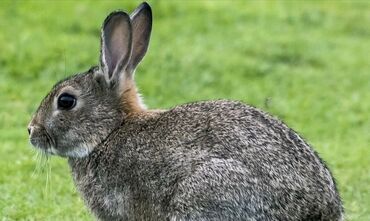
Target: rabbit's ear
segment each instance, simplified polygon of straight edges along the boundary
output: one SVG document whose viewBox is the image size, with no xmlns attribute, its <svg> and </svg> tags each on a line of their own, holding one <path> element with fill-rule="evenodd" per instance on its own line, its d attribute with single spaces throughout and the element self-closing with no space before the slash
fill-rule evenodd
<svg viewBox="0 0 370 221">
<path fill-rule="evenodd" d="M 120 74 L 124 71 L 127 66 L 130 59 L 132 44 L 132 30 L 131 23 L 129 15 L 121 11 L 113 12 L 105 19 L 103 24 L 101 36 L 101 67 L 103 71 L 107 81 L 110 82 L 115 79 L 116 80 L 120 80 Z"/>
<path fill-rule="evenodd" d="M 149 44 L 152 26 L 152 14 L 151 7 L 145 2 L 141 3 L 130 16 L 131 19 L 133 36 L 132 41 L 132 54 L 127 69 L 128 73 L 132 73 L 138 64 L 142 59 L 146 53 Z"/>
</svg>

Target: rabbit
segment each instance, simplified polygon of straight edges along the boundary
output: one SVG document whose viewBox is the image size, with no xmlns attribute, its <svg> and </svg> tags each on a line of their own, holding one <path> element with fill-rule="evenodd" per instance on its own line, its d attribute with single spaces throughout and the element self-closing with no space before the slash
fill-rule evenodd
<svg viewBox="0 0 370 221">
<path fill-rule="evenodd" d="M 334 178 L 325 163 L 303 138 L 281 121 L 256 108 L 238 101 L 221 100 L 205 101 L 183 104 L 167 110 L 149 110 L 143 103 L 134 81 L 134 71 L 148 50 L 152 26 L 152 10 L 144 1 L 130 15 L 122 11 L 114 11 L 105 20 L 102 26 L 101 37 L 100 65 L 57 83 L 43 100 L 32 118 L 28 128 L 31 144 L 46 153 L 67 158 L 75 184 L 85 203 L 98 220 L 167 220 L 174 221 L 197 220 L 202 221 L 219 220 L 284 221 L 297 220 L 320 220 L 331 221 L 344 219 L 344 209 Z"/>
</svg>

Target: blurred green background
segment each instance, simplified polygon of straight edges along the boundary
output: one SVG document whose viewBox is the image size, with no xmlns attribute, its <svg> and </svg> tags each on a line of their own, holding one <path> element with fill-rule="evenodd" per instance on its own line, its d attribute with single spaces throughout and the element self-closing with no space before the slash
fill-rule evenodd
<svg viewBox="0 0 370 221">
<path fill-rule="evenodd" d="M 370 44 L 370 4 L 365 1 L 316 1 L 312 2 L 294 1 L 149 1 L 153 8 L 154 22 L 152 38 L 148 54 L 136 72 L 136 80 L 148 106 L 152 108 L 167 108 L 189 101 L 223 98 L 242 100 L 276 115 L 305 137 L 326 161 L 336 177 L 345 206 L 347 220 L 370 220 L 370 122 L 370 64 L 369 60 Z M 75 189 L 65 159 L 53 157 L 47 162 L 36 157 L 36 152 L 28 142 L 26 126 L 39 103 L 55 82 L 74 73 L 84 71 L 98 62 L 100 26 L 106 15 L 111 11 L 117 9 L 133 10 L 140 2 L 136 1 L 53 1 L 0 1 L 0 214 L 1 220 L 88 220 L 92 219 Z"/>
</svg>

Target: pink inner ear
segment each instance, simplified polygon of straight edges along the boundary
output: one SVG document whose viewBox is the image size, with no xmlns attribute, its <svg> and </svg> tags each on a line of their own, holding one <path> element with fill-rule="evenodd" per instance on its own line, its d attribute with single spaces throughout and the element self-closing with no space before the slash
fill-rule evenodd
<svg viewBox="0 0 370 221">
<path fill-rule="evenodd" d="M 147 17 L 141 16 L 139 20 L 133 24 L 133 30 L 135 30 L 135 32 L 133 34 L 133 40 L 135 47 L 136 50 L 141 51 L 142 51 L 142 47 L 143 47 L 147 46 L 145 44 L 146 42 L 142 41 L 145 39 L 142 39 L 144 35 L 148 28 L 147 28 L 149 20 L 149 19 L 145 18 Z M 140 48 L 137 48 L 138 47 Z"/>
<path fill-rule="evenodd" d="M 130 42 L 130 34 L 129 22 L 124 18 L 119 15 L 111 19 L 104 29 L 105 52 L 105 61 L 108 66 L 109 74 L 110 78 L 116 68 L 121 65 L 126 65 L 122 63 L 124 58 L 126 57 L 130 50 L 129 48 Z"/>
<path fill-rule="evenodd" d="M 150 36 L 152 23 L 151 22 L 151 16 L 150 12 L 145 11 L 141 11 L 132 18 L 132 35 L 133 33 L 132 40 L 132 53 L 130 61 L 130 68 L 135 68 L 142 59 L 144 56 L 148 47 Z"/>
</svg>

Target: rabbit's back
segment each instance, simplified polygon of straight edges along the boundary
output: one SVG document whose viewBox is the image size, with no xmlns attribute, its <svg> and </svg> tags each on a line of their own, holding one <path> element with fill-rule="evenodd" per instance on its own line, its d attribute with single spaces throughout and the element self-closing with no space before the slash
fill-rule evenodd
<svg viewBox="0 0 370 221">
<path fill-rule="evenodd" d="M 135 214 L 145 214 L 149 217 L 169 218 L 176 220 L 339 220 L 342 212 L 341 202 L 330 172 L 314 151 L 293 131 L 279 121 L 256 109 L 241 103 L 221 100 L 195 103 L 178 106 L 168 111 L 130 119 L 124 123 L 115 137 L 107 147 L 116 160 L 110 160 L 101 168 L 110 168 L 109 176 L 126 177 L 120 184 L 130 187 L 130 195 L 139 197 L 140 201 L 131 204 L 142 204 L 136 210 Z M 121 161 L 112 166 L 115 161 Z"/>
<path fill-rule="evenodd" d="M 263 221 L 273 217 L 277 220 L 295 220 L 305 218 L 333 220 L 341 215 L 341 203 L 332 177 L 329 170 L 318 156 L 300 136 L 280 121 L 255 108 L 251 107 L 239 102 L 222 100 L 193 103 L 182 105 L 162 114 L 154 120 L 152 125 L 146 121 L 147 131 L 153 131 L 145 135 L 153 137 L 150 146 L 163 155 L 156 157 L 159 166 L 166 161 L 168 170 L 158 171 L 160 177 L 165 178 L 166 182 L 177 183 L 169 205 L 185 213 L 189 217 L 195 219 L 207 217 L 211 219 L 223 217 L 223 219 L 250 218 L 259 215 Z"/>
</svg>

